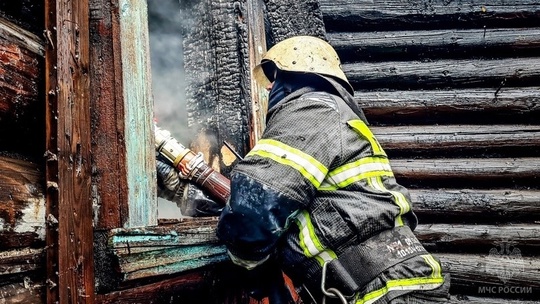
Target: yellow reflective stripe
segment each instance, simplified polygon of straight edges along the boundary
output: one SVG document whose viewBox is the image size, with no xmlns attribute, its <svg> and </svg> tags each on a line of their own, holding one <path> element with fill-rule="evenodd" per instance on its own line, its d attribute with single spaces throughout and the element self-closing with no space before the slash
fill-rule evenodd
<svg viewBox="0 0 540 304">
<path fill-rule="evenodd" d="M 442 277 L 442 268 L 439 262 L 435 260 L 435 258 L 431 255 L 422 255 L 422 257 L 425 261 L 432 269 L 432 273 L 431 277 L 435 278 L 439 278 Z"/>
<path fill-rule="evenodd" d="M 319 190 L 324 191 L 334 190 L 345 187 L 357 181 L 376 176 L 393 176 L 393 174 L 388 159 L 384 157 L 366 157 L 353 162 L 348 163 L 333 170 L 328 174 L 326 179 L 322 183 Z"/>
<path fill-rule="evenodd" d="M 331 250 L 325 248 L 320 241 L 316 235 L 315 230 L 312 223 L 308 212 L 304 210 L 300 212 L 296 218 L 296 221 L 300 231 L 299 237 L 300 241 L 299 244 L 303 251 L 305 256 L 309 258 L 315 258 L 321 266 L 326 262 L 333 260 L 337 257 L 335 253 Z"/>
<path fill-rule="evenodd" d="M 386 155 L 385 151 L 384 151 L 375 137 L 367 125 L 361 120 L 351 120 L 346 123 L 350 126 L 358 133 L 370 142 L 373 152 L 376 155 Z"/>
<path fill-rule="evenodd" d="M 381 178 L 379 177 L 373 177 L 369 182 L 370 186 L 379 191 L 383 192 L 387 192 L 391 194 L 395 203 L 400 209 L 400 211 L 396 218 L 396 226 L 402 226 L 403 222 L 401 216 L 406 213 L 410 211 L 411 207 L 404 194 L 398 191 L 392 191 L 386 188 Z"/>
<path fill-rule="evenodd" d="M 279 163 L 290 166 L 295 169 L 308 180 L 317 188 L 318 188 L 328 172 L 327 168 L 313 157 L 299 150 L 289 146 L 276 140 L 266 139 L 261 139 L 248 154 L 248 156 L 259 155 L 259 156 L 269 158 Z"/>
<path fill-rule="evenodd" d="M 385 286 L 377 290 L 370 292 L 360 299 L 356 300 L 355 304 L 370 304 L 375 302 L 386 294 L 391 291 L 398 290 L 423 290 L 433 289 L 439 287 L 445 280 L 441 277 L 434 278 L 432 277 L 421 277 L 417 278 L 411 278 L 391 280 L 387 282 Z"/>
</svg>

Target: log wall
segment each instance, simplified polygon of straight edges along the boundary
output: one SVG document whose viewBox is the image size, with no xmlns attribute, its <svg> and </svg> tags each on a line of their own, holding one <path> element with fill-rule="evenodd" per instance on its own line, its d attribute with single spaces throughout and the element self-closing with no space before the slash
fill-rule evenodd
<svg viewBox="0 0 540 304">
<path fill-rule="evenodd" d="M 481 4 L 476 1 L 373 1 L 345 0 L 297 1 L 273 0 L 264 2 L 267 47 L 292 35 L 307 34 L 327 38 L 343 59 L 343 67 L 356 90 L 355 97 L 364 109 L 376 135 L 389 155 L 398 180 L 411 189 L 413 204 L 421 222 L 415 232 L 428 249 L 436 254 L 453 276 L 452 303 L 536 303 L 540 298 L 540 269 L 538 215 L 540 211 L 540 126 L 538 122 L 540 103 L 539 30 L 540 2 L 531 0 L 515 3 L 499 0 Z M 215 239 L 215 219 L 162 224 L 157 227 L 136 228 L 122 227 L 127 213 L 126 170 L 103 170 L 110 162 L 109 151 L 97 142 L 105 140 L 124 154 L 122 128 L 106 119 L 120 112 L 108 100 L 122 100 L 122 67 L 117 37 L 120 27 L 117 1 L 91 0 L 90 5 L 90 60 L 104 60 L 100 65 L 90 65 L 92 98 L 92 143 L 95 168 L 92 183 L 96 202 L 107 208 L 97 210 L 99 231 L 94 231 L 95 255 L 101 277 L 96 279 L 95 303 L 205 302 L 249 303 L 227 266 L 225 249 Z M 0 303 L 40 303 L 55 283 L 46 276 L 45 228 L 57 225 L 57 217 L 45 215 L 45 188 L 55 186 L 46 182 L 42 161 L 57 162 L 56 153 L 44 153 L 45 96 L 56 92 L 44 90 L 44 52 L 53 40 L 44 32 L 43 5 L 40 1 L 1 1 L 0 7 L 0 172 Z M 186 61 L 191 81 L 188 108 L 190 125 L 197 137 L 192 147 L 205 153 L 212 165 L 226 174 L 236 159 L 222 144 L 226 141 L 242 154 L 249 150 L 251 113 L 248 45 L 256 45 L 248 39 L 247 18 L 249 2 L 205 1 L 182 3 L 198 19 L 185 41 Z M 62 268 L 71 270 L 79 261 L 71 261 Z M 110 185 L 119 184 L 120 194 Z"/>
<path fill-rule="evenodd" d="M 380 0 L 370 1 L 320 0 L 328 40 L 340 54 L 345 72 L 355 89 L 355 98 L 364 111 L 382 145 L 387 151 L 398 181 L 409 188 L 420 223 L 416 231 L 420 240 L 439 257 L 452 276 L 453 301 L 464 301 L 469 298 L 480 302 L 515 301 L 540 299 L 540 276 L 538 248 L 538 221 L 540 201 L 540 163 L 538 157 L 540 149 L 540 56 L 540 40 L 536 21 L 540 15 L 540 1 L 414 1 Z"/>
<path fill-rule="evenodd" d="M 44 167 L 42 163 L 45 149 L 45 119 L 44 110 L 45 106 L 43 90 L 44 62 L 46 39 L 43 35 L 44 23 L 44 7 L 42 1 L 1 1 L 0 6 L 0 303 L 43 303 L 45 291 L 45 265 L 46 205 L 44 186 Z"/>
</svg>

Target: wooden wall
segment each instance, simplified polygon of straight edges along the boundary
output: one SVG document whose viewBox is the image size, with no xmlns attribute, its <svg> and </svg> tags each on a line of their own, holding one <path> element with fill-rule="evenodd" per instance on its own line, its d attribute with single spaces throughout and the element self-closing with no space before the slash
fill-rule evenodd
<svg viewBox="0 0 540 304">
<path fill-rule="evenodd" d="M 374 132 L 388 153 L 398 181 L 411 189 L 414 207 L 421 223 L 415 231 L 421 241 L 440 258 L 452 275 L 452 294 L 459 295 L 516 299 L 540 299 L 539 215 L 540 208 L 540 34 L 537 22 L 540 16 L 540 2 L 536 1 L 370 1 L 320 0 L 328 41 L 336 48 L 343 61 L 343 68 L 355 88 L 355 98 L 363 108 Z"/>
<path fill-rule="evenodd" d="M 0 303 L 40 303 L 44 292 L 45 240 L 46 205 L 44 191 L 44 167 L 42 163 L 45 143 L 44 114 L 43 74 L 45 47 L 43 32 L 43 3 L 32 3 L 32 1 L 1 1 L 0 6 Z"/>
<path fill-rule="evenodd" d="M 304 1 L 264 0 L 267 46 L 293 35 L 308 34 L 327 38 L 342 56 L 344 70 L 356 89 L 356 97 L 389 155 L 398 180 L 410 188 L 420 224 L 416 232 L 423 243 L 441 259 L 453 277 L 453 303 L 534 303 L 540 299 L 540 269 L 538 216 L 540 212 L 540 123 L 540 58 L 539 2 L 530 0 L 514 3 L 506 1 L 410 1 L 308 0 Z M 247 303 L 224 261 L 226 254 L 213 235 L 216 219 L 164 224 L 151 228 L 130 228 L 128 198 L 137 193 L 130 191 L 127 170 L 104 170 L 113 160 L 110 151 L 120 151 L 123 166 L 135 165 L 125 154 L 129 146 L 124 143 L 126 129 L 107 118 L 125 119 L 121 103 L 129 95 L 130 74 L 123 74 L 121 46 L 116 38 L 132 10 L 119 11 L 122 1 L 91 0 L 89 13 L 91 77 L 91 147 L 95 169 L 92 173 L 92 196 L 96 215 L 96 260 L 102 277 L 96 278 L 96 303 L 157 303 L 175 300 L 219 302 L 206 291 L 214 292 L 230 303 Z M 0 303 L 40 303 L 48 287 L 45 272 L 45 227 L 57 225 L 57 218 L 45 215 L 46 189 L 44 162 L 57 162 L 55 153 L 45 153 L 45 122 L 44 55 L 54 38 L 44 34 L 43 3 L 24 0 L 0 2 L 0 104 Z M 236 159 L 222 145 L 226 139 L 243 155 L 254 140 L 250 138 L 249 69 L 248 30 L 246 26 L 247 2 L 206 1 L 184 4 L 201 18 L 188 37 L 186 59 L 191 68 L 190 111 L 191 126 L 198 138 L 193 147 L 207 154 L 214 167 L 227 174 Z M 186 251 L 196 255 L 186 261 Z"/>
</svg>

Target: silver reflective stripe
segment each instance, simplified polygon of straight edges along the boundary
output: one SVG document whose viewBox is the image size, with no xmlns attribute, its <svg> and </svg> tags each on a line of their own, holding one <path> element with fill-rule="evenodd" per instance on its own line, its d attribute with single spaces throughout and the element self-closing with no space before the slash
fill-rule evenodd
<svg viewBox="0 0 540 304">
<path fill-rule="evenodd" d="M 251 270 L 260 265 L 264 263 L 271 256 L 269 255 L 268 255 L 264 258 L 260 260 L 256 261 L 242 259 L 238 257 L 233 254 L 228 250 L 227 249 L 227 253 L 232 262 L 237 265 L 245 268 L 249 270 Z"/>
<path fill-rule="evenodd" d="M 421 277 L 419 278 L 399 279 L 386 282 L 386 285 L 382 288 L 374 291 L 367 294 L 363 297 L 355 302 L 355 304 L 370 304 L 374 303 L 381 298 L 391 291 L 402 290 L 431 290 L 436 288 L 442 285 L 445 279 L 441 278 L 431 278 Z"/>
<path fill-rule="evenodd" d="M 317 160 L 311 156 L 299 150 L 276 140 L 268 139 L 261 139 L 248 154 L 248 156 L 258 155 L 262 157 L 269 158 L 279 163 L 290 166 L 298 171 L 303 176 L 313 184 L 315 188 L 318 188 L 328 172 L 327 168 Z"/>
<path fill-rule="evenodd" d="M 356 300 L 355 304 L 369 304 L 374 303 L 391 291 L 400 290 L 431 290 L 440 287 L 444 282 L 444 278 L 442 275 L 441 267 L 440 263 L 436 261 L 432 255 L 428 254 L 429 255 L 420 255 L 424 260 L 432 269 L 432 274 L 428 277 L 418 277 L 390 280 L 386 282 L 386 285 L 381 288 L 368 293 L 361 298 Z"/>
<path fill-rule="evenodd" d="M 422 256 L 427 264 L 432 268 L 432 273 L 431 277 L 436 278 L 442 278 L 442 268 L 439 262 L 435 260 L 435 258 L 431 255 L 422 255 Z"/>
<path fill-rule="evenodd" d="M 299 244 L 303 251 L 305 256 L 309 258 L 315 258 L 321 266 L 326 262 L 329 262 L 337 257 L 335 253 L 331 250 L 325 248 L 320 241 L 315 233 L 315 230 L 312 223 L 308 212 L 304 210 L 299 213 L 296 218 L 296 221 L 300 231 L 299 237 L 300 241 Z"/>
<path fill-rule="evenodd" d="M 410 211 L 411 207 L 404 194 L 398 191 L 393 191 L 386 188 L 383 182 L 381 177 L 373 177 L 368 180 L 368 184 L 373 188 L 379 191 L 384 192 L 390 193 L 392 195 L 394 203 L 400 208 L 400 212 L 396 217 L 396 221 L 395 226 L 402 226 L 403 224 L 402 215 Z"/>
<path fill-rule="evenodd" d="M 388 159 L 384 157 L 366 157 L 339 167 L 331 171 L 321 185 L 319 190 L 324 191 L 340 189 L 345 187 L 357 181 L 376 176 L 393 176 L 393 174 Z"/>
</svg>

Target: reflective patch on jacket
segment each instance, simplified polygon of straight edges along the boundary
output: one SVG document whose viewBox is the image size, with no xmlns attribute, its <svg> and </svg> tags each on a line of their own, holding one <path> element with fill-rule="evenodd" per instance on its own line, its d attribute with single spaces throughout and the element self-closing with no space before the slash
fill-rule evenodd
<svg viewBox="0 0 540 304">
<path fill-rule="evenodd" d="M 242 177 L 243 183 L 232 182 L 230 206 L 224 210 L 220 224 L 229 233 L 241 237 L 242 242 L 228 245 L 236 255 L 254 261 L 277 248 L 285 271 L 297 283 L 307 283 L 320 287 L 321 263 L 339 256 L 351 244 L 361 242 L 382 231 L 401 225 L 407 225 L 414 229 L 418 221 L 411 209 L 409 192 L 396 181 L 386 154 L 363 120 L 359 119 L 340 97 L 319 92 L 305 94 L 300 97 L 280 104 L 270 110 L 266 128 L 258 144 L 233 170 L 232 176 Z M 440 278 L 430 278 L 433 266 L 423 259 L 417 260 L 412 258 L 409 265 L 396 265 L 377 282 L 368 285 L 359 298 L 365 301 L 394 294 L 394 288 L 422 288 L 427 284 L 412 284 L 414 278 L 428 277 L 427 281 L 440 280 Z M 266 189 L 279 194 L 265 197 L 249 196 L 250 191 L 260 191 Z M 297 224 L 288 226 L 291 221 Z"/>
</svg>

